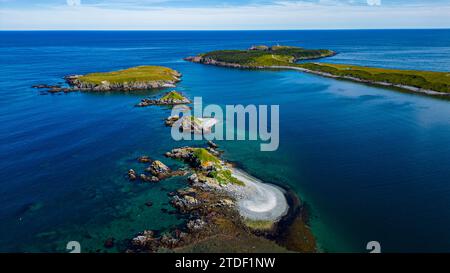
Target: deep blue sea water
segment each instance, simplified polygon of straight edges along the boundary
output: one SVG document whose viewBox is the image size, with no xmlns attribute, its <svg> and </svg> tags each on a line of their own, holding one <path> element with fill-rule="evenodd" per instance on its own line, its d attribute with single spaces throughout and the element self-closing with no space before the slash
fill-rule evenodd
<svg viewBox="0 0 450 273">
<path fill-rule="evenodd" d="M 170 114 L 169 109 L 132 107 L 142 98 L 162 91 L 127 93 L 42 95 L 30 85 L 41 83 L 59 83 L 64 75 L 113 70 L 139 65 L 152 64 L 168 66 L 183 73 L 183 80 L 177 88 L 189 96 L 202 96 L 204 103 L 227 104 L 280 104 L 280 148 L 275 152 L 259 152 L 259 143 L 244 141 L 221 141 L 226 158 L 240 163 L 246 171 L 266 181 L 288 186 L 297 192 L 310 206 L 312 214 L 311 226 L 323 251 L 365 251 L 367 241 L 380 241 L 383 251 L 450 251 L 450 101 L 290 71 L 245 71 L 200 65 L 182 61 L 183 57 L 217 49 L 246 48 L 255 44 L 283 44 L 336 50 L 339 55 L 322 61 L 396 68 L 450 71 L 450 30 L 363 30 L 357 31 L 313 31 L 121 32 L 0 32 L 0 251 L 65 251 L 66 242 L 74 240 L 82 242 L 82 251 L 105 251 L 103 241 L 112 236 L 119 242 L 145 229 L 166 230 L 182 223 L 183 219 L 161 212 L 161 208 L 169 209 L 167 192 L 185 185 L 185 178 L 174 178 L 155 185 L 130 183 L 124 176 L 129 168 L 141 169 L 145 167 L 134 162 L 137 156 L 147 154 L 172 166 L 180 164 L 166 159 L 161 155 L 172 148 L 185 144 L 173 141 L 161 121 Z M 154 201 L 154 207 L 145 207 L 146 201 Z"/>
</svg>

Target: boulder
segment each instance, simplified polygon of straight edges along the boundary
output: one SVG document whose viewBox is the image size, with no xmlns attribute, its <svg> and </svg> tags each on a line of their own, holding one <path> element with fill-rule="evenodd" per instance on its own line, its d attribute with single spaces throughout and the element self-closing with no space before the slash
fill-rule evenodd
<svg viewBox="0 0 450 273">
<path fill-rule="evenodd" d="M 187 223 L 187 227 L 190 232 L 197 232 L 201 230 L 205 227 L 206 223 L 206 222 L 201 219 L 195 219 L 197 220 L 192 220 Z"/>
<path fill-rule="evenodd" d="M 148 172 L 159 179 L 165 178 L 170 175 L 171 169 L 165 165 L 165 164 L 158 160 L 156 160 L 151 163 L 151 165 L 145 170 Z"/>
<path fill-rule="evenodd" d="M 136 172 L 132 169 L 131 168 L 128 172 L 128 176 L 129 180 L 136 180 L 137 176 L 136 177 Z"/>
</svg>

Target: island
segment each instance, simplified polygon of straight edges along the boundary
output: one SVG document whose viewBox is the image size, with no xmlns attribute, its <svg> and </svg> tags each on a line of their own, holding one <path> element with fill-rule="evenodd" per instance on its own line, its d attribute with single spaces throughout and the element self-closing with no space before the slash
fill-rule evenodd
<svg viewBox="0 0 450 273">
<path fill-rule="evenodd" d="M 180 132 L 192 133 L 197 134 L 208 134 L 212 132 L 212 128 L 220 121 L 215 118 L 211 117 L 205 117 L 199 118 L 188 114 L 181 116 L 169 116 L 165 121 L 166 126 L 178 128 Z"/>
<path fill-rule="evenodd" d="M 161 97 L 157 99 L 153 99 L 147 98 L 142 99 L 141 102 L 136 105 L 138 107 L 144 107 L 152 105 L 176 105 L 189 104 L 192 102 L 191 101 L 180 93 L 174 90 L 171 91 L 166 93 Z"/>
<path fill-rule="evenodd" d="M 308 60 L 334 56 L 336 52 L 326 49 L 310 50 L 297 47 L 287 46 L 254 46 L 246 50 L 222 50 L 209 52 L 192 57 L 187 57 L 185 60 L 197 63 L 235 68 L 248 69 L 289 69 L 316 74 L 322 76 L 346 80 L 387 87 L 394 87 L 399 89 L 421 93 L 429 95 L 446 96 L 450 95 L 450 72 L 442 72 L 392 69 L 379 68 L 340 64 L 301 62 L 297 62 Z"/>
<path fill-rule="evenodd" d="M 138 66 L 122 70 L 110 72 L 92 73 L 84 75 L 70 75 L 65 77 L 66 82 L 75 90 L 88 91 L 109 91 L 114 90 L 121 91 L 144 90 L 150 89 L 175 87 L 175 84 L 179 82 L 181 77 L 181 74 L 173 69 L 161 66 Z"/>
<path fill-rule="evenodd" d="M 289 65 L 301 60 L 318 59 L 333 56 L 337 53 L 327 49 L 306 49 L 298 47 L 277 45 L 272 47 L 264 46 L 254 46 L 247 50 L 221 50 L 209 52 L 192 57 L 185 58 L 185 60 L 193 62 L 213 65 L 237 68 L 268 68 L 271 66 L 280 65 Z"/>
<path fill-rule="evenodd" d="M 167 158 L 179 160 L 187 164 L 189 173 L 188 180 L 189 186 L 178 190 L 170 194 L 172 206 L 176 208 L 178 212 L 186 216 L 186 223 L 171 231 L 160 234 L 151 230 L 145 230 L 137 234 L 130 241 L 127 252 L 283 252 L 317 252 L 315 240 L 308 226 L 304 204 L 291 192 L 271 184 L 265 183 L 241 170 L 221 158 L 221 152 L 216 144 L 210 141 L 206 147 L 186 147 L 176 148 L 164 154 Z M 168 168 L 158 161 L 158 169 L 151 165 L 151 170 L 155 176 L 169 172 Z"/>
</svg>

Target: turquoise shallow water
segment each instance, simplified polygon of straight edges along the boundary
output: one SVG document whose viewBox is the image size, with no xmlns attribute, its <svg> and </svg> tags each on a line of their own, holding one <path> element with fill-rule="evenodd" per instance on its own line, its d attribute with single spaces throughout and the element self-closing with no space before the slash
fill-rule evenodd
<svg viewBox="0 0 450 273">
<path fill-rule="evenodd" d="M 297 31 L 239 32 L 0 32 L 0 178 L 0 251 L 64 251 L 67 240 L 79 240 L 85 251 L 104 251 L 103 242 L 108 238 L 125 239 L 146 228 L 163 232 L 182 223 L 183 219 L 161 212 L 161 208 L 169 209 L 167 193 L 186 184 L 184 178 L 175 178 L 156 185 L 130 184 L 124 176 L 129 168 L 145 168 L 134 161 L 137 156 L 147 154 L 172 166 L 179 164 L 164 158 L 162 154 L 171 148 L 183 145 L 170 139 L 169 130 L 162 125 L 162 120 L 171 112 L 166 108 L 133 108 L 141 98 L 158 92 L 91 94 L 41 95 L 29 86 L 39 83 L 57 83 L 66 74 L 106 71 L 144 64 L 157 64 L 171 67 L 183 73 L 183 80 L 177 88 L 189 96 L 202 96 L 204 103 L 231 104 L 280 104 L 280 148 L 275 152 L 259 152 L 259 143 L 244 141 L 220 141 L 227 159 L 237 162 L 251 174 L 266 181 L 291 187 L 310 205 L 313 217 L 311 224 L 321 246 L 326 251 L 364 251 L 367 241 L 379 240 L 384 251 L 450 251 L 450 186 L 448 182 L 450 157 L 450 101 L 442 100 L 290 71 L 243 71 L 200 65 L 184 62 L 182 57 L 220 48 L 243 48 L 262 43 L 276 43 L 337 50 L 340 54 L 325 61 L 400 68 L 450 71 L 450 30 L 392 31 Z M 150 199 L 155 204 L 150 209 L 144 205 Z"/>
</svg>

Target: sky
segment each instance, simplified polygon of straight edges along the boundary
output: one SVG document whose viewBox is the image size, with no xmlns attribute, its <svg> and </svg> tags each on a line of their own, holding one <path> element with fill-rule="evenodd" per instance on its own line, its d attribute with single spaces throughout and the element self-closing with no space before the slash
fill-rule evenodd
<svg viewBox="0 0 450 273">
<path fill-rule="evenodd" d="M 450 0 L 225 0 L 81 0 L 0 0 L 0 30 L 250 30 L 297 29 L 349 29 L 450 28 Z"/>
</svg>

